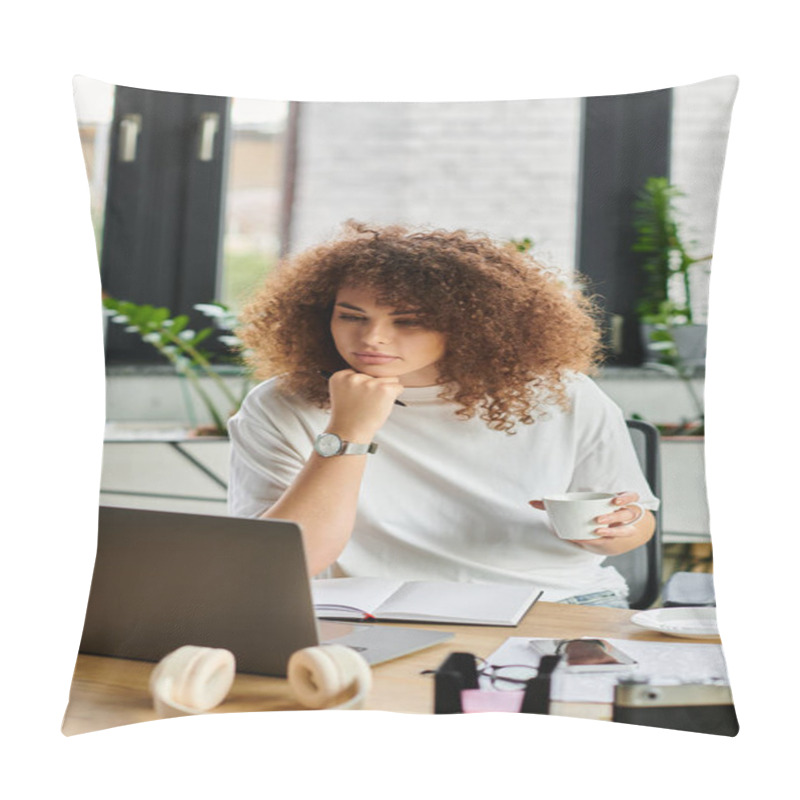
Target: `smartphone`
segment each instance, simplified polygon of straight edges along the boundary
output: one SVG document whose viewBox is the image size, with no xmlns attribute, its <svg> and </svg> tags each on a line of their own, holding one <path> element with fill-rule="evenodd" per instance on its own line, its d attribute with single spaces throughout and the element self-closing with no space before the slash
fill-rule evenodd
<svg viewBox="0 0 800 800">
<path fill-rule="evenodd" d="M 560 655 L 566 672 L 626 672 L 635 668 L 637 663 L 634 659 L 603 639 L 585 638 L 583 639 L 540 639 L 530 640 L 529 645 L 540 655 Z"/>
</svg>

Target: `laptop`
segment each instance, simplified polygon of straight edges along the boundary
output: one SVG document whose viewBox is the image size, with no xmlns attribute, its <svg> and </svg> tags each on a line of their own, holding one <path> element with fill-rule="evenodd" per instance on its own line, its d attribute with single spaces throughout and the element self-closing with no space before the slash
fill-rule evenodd
<svg viewBox="0 0 800 800">
<path fill-rule="evenodd" d="M 80 648 L 80 653 L 155 661 L 184 644 L 230 649 L 234 654 L 239 672 L 284 677 L 290 655 L 297 650 L 324 643 L 338 643 L 357 649 L 371 665 L 412 653 L 453 637 L 451 633 L 412 628 L 318 621 L 315 617 L 300 528 L 293 522 L 101 506 L 99 512 L 98 547 Z"/>
</svg>

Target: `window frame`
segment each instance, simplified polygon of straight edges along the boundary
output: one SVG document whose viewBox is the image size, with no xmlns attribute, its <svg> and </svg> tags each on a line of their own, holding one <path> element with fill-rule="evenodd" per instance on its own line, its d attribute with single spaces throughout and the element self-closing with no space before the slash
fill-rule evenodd
<svg viewBox="0 0 800 800">
<path fill-rule="evenodd" d="M 579 272 L 588 279 L 588 291 L 602 297 L 607 364 L 628 366 L 641 365 L 645 356 L 640 334 L 640 324 L 636 309 L 644 281 L 638 258 L 632 249 L 636 237 L 633 221 L 634 201 L 649 177 L 670 175 L 672 114 L 673 100 L 671 88 L 634 94 L 584 98 L 582 110 L 576 266 Z"/>
<path fill-rule="evenodd" d="M 117 85 L 115 92 L 101 258 L 101 281 L 104 293 L 117 299 L 168 307 L 173 315 L 189 314 L 192 326 L 206 327 L 208 319 L 193 309 L 194 304 L 212 301 L 218 292 L 221 258 L 230 109 L 230 98 L 156 91 Z M 106 340 L 106 363 L 157 362 L 162 357 L 150 346 L 114 325 L 109 325 Z M 210 158 L 201 160 L 199 152 L 202 120 L 205 113 L 218 115 Z M 122 160 L 123 130 L 136 114 L 139 122 L 133 160 Z M 211 350 L 216 343 L 209 338 L 204 346 Z"/>
</svg>

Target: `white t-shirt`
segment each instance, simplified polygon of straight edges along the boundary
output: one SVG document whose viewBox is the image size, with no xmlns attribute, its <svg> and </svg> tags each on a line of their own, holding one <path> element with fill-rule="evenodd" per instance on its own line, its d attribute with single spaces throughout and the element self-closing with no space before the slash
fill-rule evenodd
<svg viewBox="0 0 800 800">
<path fill-rule="evenodd" d="M 437 398 L 440 387 L 406 388 L 386 423 L 375 436 L 378 452 L 368 456 L 353 533 L 334 569 L 334 575 L 528 584 L 544 589 L 543 600 L 557 601 L 573 595 L 609 589 L 626 592 L 625 581 L 614 568 L 601 566 L 604 558 L 559 538 L 551 531 L 545 512 L 532 508 L 528 501 L 567 491 L 638 491 L 641 505 L 655 511 L 659 502 L 652 494 L 641 471 L 620 409 L 587 376 L 577 375 L 568 381 L 569 411 L 554 406 L 532 425 L 517 424 L 513 435 L 491 429 L 477 417 L 467 421 L 455 416 L 455 406 Z M 228 426 L 232 442 L 229 512 L 237 516 L 259 516 L 280 498 L 311 454 L 315 437 L 327 427 L 329 412 L 282 392 L 275 378 L 253 388 Z"/>
</svg>

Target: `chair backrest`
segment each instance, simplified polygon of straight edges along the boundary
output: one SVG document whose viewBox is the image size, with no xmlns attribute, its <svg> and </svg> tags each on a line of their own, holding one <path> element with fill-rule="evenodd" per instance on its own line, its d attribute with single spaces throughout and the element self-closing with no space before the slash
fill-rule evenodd
<svg viewBox="0 0 800 800">
<path fill-rule="evenodd" d="M 661 589 L 662 567 L 661 512 L 655 512 L 656 528 L 653 537 L 645 544 L 627 553 L 607 558 L 605 563 L 616 568 L 627 581 L 629 588 L 629 606 L 634 609 L 647 609 L 657 600 Z M 657 497 L 661 496 L 659 445 L 660 437 L 658 430 L 654 425 L 640 420 L 627 420 L 628 429 L 642 469 L 652 491 Z"/>
</svg>

